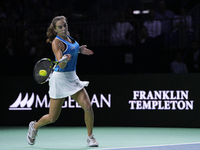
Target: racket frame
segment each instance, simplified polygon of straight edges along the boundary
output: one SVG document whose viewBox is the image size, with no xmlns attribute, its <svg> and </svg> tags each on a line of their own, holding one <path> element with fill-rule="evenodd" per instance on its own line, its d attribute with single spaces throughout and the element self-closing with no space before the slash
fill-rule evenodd
<svg viewBox="0 0 200 150">
<path fill-rule="evenodd" d="M 48 82 L 52 75 L 54 71 L 54 70 L 56 67 L 57 66 L 61 63 L 63 62 L 67 62 L 67 56 L 64 55 L 60 60 L 56 61 L 54 61 L 48 58 L 43 58 L 41 59 L 35 64 L 33 74 L 35 81 L 40 84 L 44 84 L 44 83 Z M 35 73 L 35 66 L 36 66 L 43 61 L 49 61 L 52 65 L 53 66 L 46 80 L 42 82 L 41 83 L 36 80 Z M 48 70 L 46 69 L 45 69 L 43 70 Z"/>
</svg>

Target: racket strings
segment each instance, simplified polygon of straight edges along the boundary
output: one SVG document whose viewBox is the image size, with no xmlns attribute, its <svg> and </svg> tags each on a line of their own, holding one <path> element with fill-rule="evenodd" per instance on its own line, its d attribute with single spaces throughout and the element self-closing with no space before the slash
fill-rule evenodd
<svg viewBox="0 0 200 150">
<path fill-rule="evenodd" d="M 53 63 L 51 61 L 47 60 L 42 60 L 40 61 L 35 65 L 34 70 L 34 77 L 36 81 L 37 82 L 41 84 L 45 82 L 49 77 L 52 71 L 53 67 Z M 46 76 L 42 76 L 39 74 L 40 70 L 44 70 L 48 73 L 47 74 Z"/>
</svg>

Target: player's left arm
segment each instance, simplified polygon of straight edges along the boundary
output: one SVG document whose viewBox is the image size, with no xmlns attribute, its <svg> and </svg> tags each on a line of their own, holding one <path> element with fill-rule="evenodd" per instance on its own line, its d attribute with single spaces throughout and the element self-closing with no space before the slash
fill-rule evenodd
<svg viewBox="0 0 200 150">
<path fill-rule="evenodd" d="M 95 53 L 93 51 L 87 48 L 87 45 L 83 45 L 79 47 L 79 51 L 81 54 L 88 55 L 93 55 Z"/>
</svg>

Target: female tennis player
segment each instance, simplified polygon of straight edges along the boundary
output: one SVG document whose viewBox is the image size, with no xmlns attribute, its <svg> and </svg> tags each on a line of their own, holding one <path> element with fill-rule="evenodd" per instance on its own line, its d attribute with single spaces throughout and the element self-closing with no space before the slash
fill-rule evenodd
<svg viewBox="0 0 200 150">
<path fill-rule="evenodd" d="M 79 44 L 69 35 L 68 28 L 67 19 L 63 16 L 56 16 L 52 21 L 50 25 L 47 30 L 47 38 L 48 36 L 47 42 L 52 43 L 52 49 L 55 56 L 56 61 L 61 59 L 65 55 L 68 57 L 66 62 L 60 63 L 55 69 L 49 81 L 49 90 L 50 104 L 49 113 L 40 118 L 37 122 L 32 120 L 29 124 L 29 130 L 27 136 L 27 142 L 31 145 L 35 144 L 35 139 L 39 128 L 48 124 L 53 123 L 57 120 L 60 114 L 62 107 L 64 101 L 66 97 L 70 96 L 83 108 L 85 115 L 85 122 L 88 134 L 86 142 L 88 146 L 92 147 L 96 147 L 99 145 L 92 134 L 93 130 L 93 126 L 94 116 L 93 111 L 88 94 L 84 87 L 90 83 L 86 81 L 80 81 L 76 73 L 76 65 L 79 52 L 86 55 L 92 55 L 94 51 L 87 49 L 86 45 L 79 46 Z"/>
</svg>

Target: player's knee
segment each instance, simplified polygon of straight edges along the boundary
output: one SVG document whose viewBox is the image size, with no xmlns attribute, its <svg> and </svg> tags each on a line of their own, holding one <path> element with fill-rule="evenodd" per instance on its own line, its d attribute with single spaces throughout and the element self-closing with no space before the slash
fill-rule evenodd
<svg viewBox="0 0 200 150">
<path fill-rule="evenodd" d="M 88 112 L 92 112 L 93 111 L 92 106 L 93 105 L 87 105 L 84 109 L 84 111 Z"/>
</svg>

